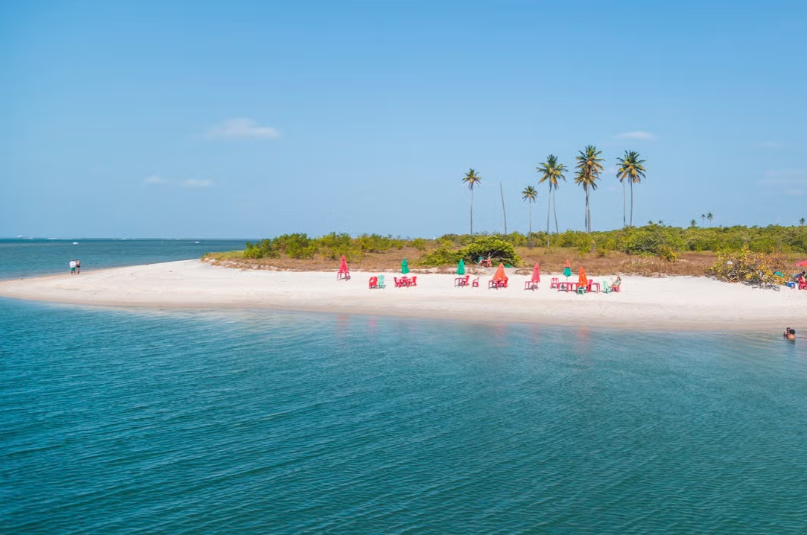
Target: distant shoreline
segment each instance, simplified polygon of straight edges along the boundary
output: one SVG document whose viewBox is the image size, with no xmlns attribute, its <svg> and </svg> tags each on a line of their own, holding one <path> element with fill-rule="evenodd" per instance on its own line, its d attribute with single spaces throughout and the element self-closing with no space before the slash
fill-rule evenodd
<svg viewBox="0 0 807 535">
<path fill-rule="evenodd" d="M 807 322 L 807 292 L 794 290 L 764 290 L 697 277 L 650 278 L 634 276 L 623 276 L 623 291 L 619 293 L 579 295 L 549 289 L 550 274 L 543 274 L 538 291 L 523 290 L 523 281 L 529 277 L 510 273 L 510 288 L 501 290 L 486 289 L 490 274 L 480 275 L 480 287 L 454 288 L 454 274 L 418 274 L 418 287 L 395 289 L 393 279 L 396 274 L 387 274 L 387 289 L 368 290 L 369 273 L 353 272 L 351 281 L 337 281 L 335 272 L 294 272 L 229 269 L 210 265 L 198 260 L 182 261 L 88 271 L 76 276 L 66 274 L 0 281 L 0 297 L 87 306 L 175 309 L 260 309 L 431 318 L 478 322 L 513 322 L 573 326 L 592 326 L 639 330 L 738 331 L 779 329 L 788 326 L 802 330 Z"/>
</svg>

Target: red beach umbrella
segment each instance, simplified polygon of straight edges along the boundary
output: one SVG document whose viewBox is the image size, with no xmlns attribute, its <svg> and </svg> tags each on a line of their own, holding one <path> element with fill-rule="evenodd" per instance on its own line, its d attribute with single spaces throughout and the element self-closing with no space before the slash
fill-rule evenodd
<svg viewBox="0 0 807 535">
<path fill-rule="evenodd" d="M 807 267 L 807 260 L 802 260 L 804 261 L 798 262 L 795 265 L 795 266 L 800 267 Z"/>
<path fill-rule="evenodd" d="M 588 282 L 584 267 L 582 266 L 581 265 L 579 272 L 579 285 L 584 286 L 585 286 L 589 283 Z"/>
<path fill-rule="evenodd" d="M 539 263 L 536 263 L 534 269 L 532 277 L 532 281 L 535 282 L 540 282 L 540 270 Z"/>
<path fill-rule="evenodd" d="M 348 268 L 344 254 L 341 258 L 340 268 L 337 275 L 337 279 L 344 279 L 346 280 L 350 278 Z"/>
</svg>

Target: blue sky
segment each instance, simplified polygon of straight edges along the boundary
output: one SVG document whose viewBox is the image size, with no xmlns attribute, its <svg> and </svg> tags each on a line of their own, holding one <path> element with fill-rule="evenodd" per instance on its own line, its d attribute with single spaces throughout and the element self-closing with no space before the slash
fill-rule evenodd
<svg viewBox="0 0 807 535">
<path fill-rule="evenodd" d="M 685 225 L 705 211 L 714 212 L 714 224 L 796 224 L 807 212 L 807 4 L 803 2 L 304 2 L 139 2 L 37 1 L 0 3 L 0 236 L 81 237 L 262 237 L 297 231 L 320 234 L 332 231 L 428 237 L 467 230 L 470 195 L 460 178 L 473 166 L 484 179 L 475 196 L 475 230 L 502 231 L 500 181 L 505 191 L 509 229 L 527 229 L 527 207 L 518 192 L 538 179 L 535 169 L 551 152 L 572 169 L 576 153 L 589 143 L 598 146 L 607 160 L 600 187 L 591 197 L 593 229 L 618 228 L 622 223 L 622 191 L 614 173 L 614 160 L 629 148 L 646 158 L 647 180 L 635 188 L 635 221 Z M 569 172 L 557 195 L 561 228 L 583 229 L 584 195 Z M 546 191 L 542 186 L 533 213 L 534 229 L 546 225 Z"/>
</svg>

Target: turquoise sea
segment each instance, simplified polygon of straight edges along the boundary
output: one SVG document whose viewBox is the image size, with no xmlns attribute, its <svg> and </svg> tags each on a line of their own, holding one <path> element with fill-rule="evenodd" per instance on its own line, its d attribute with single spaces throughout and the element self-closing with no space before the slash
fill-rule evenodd
<svg viewBox="0 0 807 535">
<path fill-rule="evenodd" d="M 804 534 L 807 527 L 807 344 L 787 343 L 777 333 L 650 333 L 490 322 L 485 324 L 345 315 L 250 311 L 209 312 L 81 308 L 0 299 L 0 532 L 12 534 L 453 534 L 488 533 L 635 534 Z M 96 241 L 93 255 L 82 251 L 84 267 L 165 261 L 243 245 L 200 243 L 197 250 L 174 242 Z M 0 279 L 59 271 L 73 253 L 29 252 L 26 244 L 6 241 L 0 245 Z"/>
</svg>

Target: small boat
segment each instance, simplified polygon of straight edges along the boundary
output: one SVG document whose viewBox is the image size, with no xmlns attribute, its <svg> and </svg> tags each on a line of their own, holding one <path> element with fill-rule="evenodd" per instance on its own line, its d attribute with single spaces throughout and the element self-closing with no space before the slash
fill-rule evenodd
<svg viewBox="0 0 807 535">
<path fill-rule="evenodd" d="M 73 245 L 77 245 L 80 243 L 78 242 L 72 242 Z"/>
</svg>

